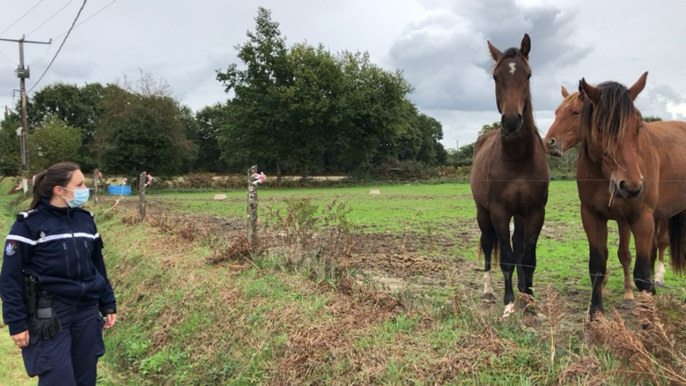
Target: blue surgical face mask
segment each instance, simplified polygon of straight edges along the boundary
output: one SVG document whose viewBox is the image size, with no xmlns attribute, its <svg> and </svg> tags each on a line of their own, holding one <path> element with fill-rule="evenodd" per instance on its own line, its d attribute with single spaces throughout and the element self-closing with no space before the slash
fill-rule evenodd
<svg viewBox="0 0 686 386">
<path fill-rule="evenodd" d="M 88 188 L 84 188 L 82 189 L 77 189 L 73 190 L 74 198 L 70 200 L 65 198 L 66 201 L 69 207 L 74 208 L 78 208 L 82 206 L 87 202 L 89 198 L 90 192 Z M 65 188 L 63 189 L 71 191 L 70 189 Z"/>
</svg>

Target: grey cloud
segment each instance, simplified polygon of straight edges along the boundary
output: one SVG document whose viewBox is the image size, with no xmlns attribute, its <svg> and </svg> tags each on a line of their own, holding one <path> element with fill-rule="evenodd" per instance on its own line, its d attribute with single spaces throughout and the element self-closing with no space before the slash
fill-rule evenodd
<svg viewBox="0 0 686 386">
<path fill-rule="evenodd" d="M 559 83 L 551 74 L 580 61 L 591 52 L 590 48 L 578 47 L 567 41 L 574 28 L 575 11 L 562 10 L 553 6 L 539 7 L 521 7 L 512 0 L 488 0 L 477 3 L 464 1 L 454 2 L 431 0 L 423 3 L 436 10 L 423 20 L 410 24 L 389 50 L 393 65 L 403 69 L 406 76 L 416 89 L 413 101 L 425 109 L 454 109 L 466 111 L 486 111 L 495 109 L 494 88 L 489 73 L 492 63 L 487 48 L 487 39 L 502 50 L 513 46 L 518 47 L 524 34 L 529 33 L 532 39 L 532 51 L 530 58 L 536 80 L 531 85 L 537 109 L 553 109 L 559 101 L 553 95 L 559 95 Z"/>
<path fill-rule="evenodd" d="M 679 93 L 675 92 L 671 86 L 664 84 L 659 84 L 659 85 L 652 87 L 647 90 L 650 95 L 650 99 L 654 100 L 661 99 L 667 102 L 676 104 L 684 102 L 684 93 Z"/>
</svg>

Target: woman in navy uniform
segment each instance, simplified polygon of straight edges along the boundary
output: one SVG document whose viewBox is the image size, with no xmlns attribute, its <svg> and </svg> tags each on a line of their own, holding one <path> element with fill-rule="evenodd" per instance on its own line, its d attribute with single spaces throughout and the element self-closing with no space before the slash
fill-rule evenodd
<svg viewBox="0 0 686 386">
<path fill-rule="evenodd" d="M 91 213 L 80 208 L 90 198 L 84 176 L 77 165 L 69 163 L 58 163 L 34 178 L 33 200 L 28 211 L 19 214 L 6 239 L 0 279 L 0 294 L 4 321 L 15 344 L 21 349 L 26 370 L 29 376 L 39 376 L 39 385 L 95 385 L 97 360 L 105 353 L 101 330 L 112 327 L 116 320 L 116 301 L 107 273 L 102 254 L 103 245 Z"/>
</svg>

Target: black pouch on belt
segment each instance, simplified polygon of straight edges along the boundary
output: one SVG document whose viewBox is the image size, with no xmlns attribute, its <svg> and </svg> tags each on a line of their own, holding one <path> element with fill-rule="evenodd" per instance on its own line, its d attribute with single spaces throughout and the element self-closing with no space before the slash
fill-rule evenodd
<svg viewBox="0 0 686 386">
<path fill-rule="evenodd" d="M 62 328 L 56 313 L 55 312 L 53 306 L 53 296 L 44 291 L 39 294 L 36 307 L 36 310 L 33 321 L 33 333 L 37 335 L 36 338 L 46 340 L 51 339 L 61 332 Z"/>
</svg>

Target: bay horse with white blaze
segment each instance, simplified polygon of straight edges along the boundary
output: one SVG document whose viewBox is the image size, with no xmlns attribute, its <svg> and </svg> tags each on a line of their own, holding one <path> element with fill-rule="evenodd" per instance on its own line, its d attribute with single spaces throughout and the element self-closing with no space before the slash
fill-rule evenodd
<svg viewBox="0 0 686 386">
<path fill-rule="evenodd" d="M 563 100 L 555 112 L 555 119 L 548 131 L 544 140 L 549 154 L 555 157 L 561 157 L 564 152 L 577 145 L 580 141 L 580 129 L 581 125 L 580 116 L 584 101 L 579 92 L 569 93 L 563 85 L 561 91 Z M 624 280 L 624 298 L 622 304 L 623 308 L 630 308 L 633 304 L 634 297 L 633 292 L 634 287 L 631 272 L 631 264 L 632 258 L 630 250 L 631 229 L 626 221 L 622 218 L 612 218 L 618 223 L 619 238 L 618 258 L 623 268 Z M 664 278 L 665 270 L 664 261 L 665 251 L 669 244 L 668 218 L 659 222 L 657 230 L 657 246 L 659 253 L 658 267 L 655 272 L 655 282 L 660 285 L 664 285 Z M 672 121 L 645 122 L 645 128 L 649 131 L 669 130 L 683 124 L 682 122 Z M 604 289 L 608 278 L 607 273 L 602 284 Z M 610 202 L 610 192 L 606 190 L 607 202 Z"/>
<path fill-rule="evenodd" d="M 607 248 L 607 219 L 623 219 L 629 225 L 635 241 L 636 258 L 634 270 L 634 279 L 637 289 L 654 294 L 653 267 L 657 251 L 654 239 L 656 222 L 668 219 L 671 265 L 676 273 L 682 273 L 686 268 L 686 161 L 686 122 L 667 130 L 648 130 L 633 102 L 646 85 L 647 71 L 629 88 L 615 82 L 606 82 L 594 87 L 582 79 L 579 85 L 579 92 L 584 101 L 581 113 L 581 141 L 577 171 L 577 183 L 581 205 L 581 217 L 589 244 L 589 272 L 593 289 L 590 310 L 591 318 L 597 312 L 603 312 L 602 295 L 602 281 L 606 274 Z"/>
<path fill-rule="evenodd" d="M 492 73 L 495 82 L 496 104 L 501 116 L 501 128 L 482 134 L 475 145 L 473 163 L 470 178 L 470 184 L 477 209 L 477 221 L 481 232 L 480 247 L 485 259 L 484 291 L 483 298 L 494 300 L 492 286 L 491 255 L 504 273 L 505 289 L 504 299 L 505 309 L 503 316 L 507 316 L 513 312 L 515 299 L 512 283 L 513 272 L 516 266 L 519 291 L 533 296 L 533 276 L 536 264 L 536 245 L 544 222 L 550 176 L 544 147 L 534 121 L 530 87 L 531 70 L 528 60 L 531 44 L 528 34 L 522 39 L 520 48 L 511 48 L 502 53 L 488 41 L 488 46 L 495 63 Z M 509 225 L 513 217 L 515 228 L 511 238 Z"/>
</svg>

